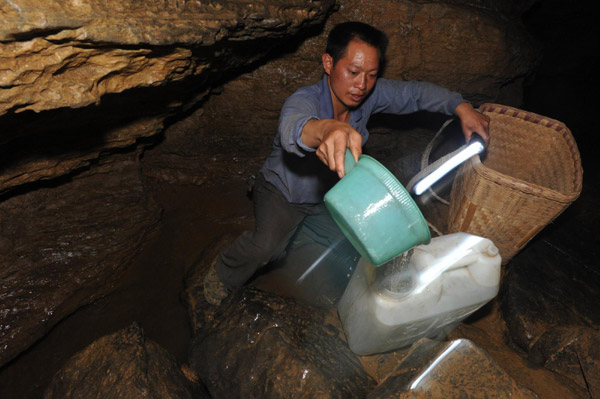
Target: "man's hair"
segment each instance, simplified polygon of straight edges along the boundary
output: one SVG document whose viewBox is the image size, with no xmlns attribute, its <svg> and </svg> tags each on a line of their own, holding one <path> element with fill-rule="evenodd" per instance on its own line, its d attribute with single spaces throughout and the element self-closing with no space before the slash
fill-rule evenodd
<svg viewBox="0 0 600 399">
<path fill-rule="evenodd" d="M 334 65 L 340 59 L 344 57 L 349 43 L 353 40 L 360 40 L 374 47 L 378 50 L 380 68 L 382 68 L 385 60 L 385 54 L 388 43 L 388 39 L 385 33 L 365 23 L 353 21 L 337 24 L 330 32 L 328 37 L 326 51 L 332 58 Z"/>
</svg>

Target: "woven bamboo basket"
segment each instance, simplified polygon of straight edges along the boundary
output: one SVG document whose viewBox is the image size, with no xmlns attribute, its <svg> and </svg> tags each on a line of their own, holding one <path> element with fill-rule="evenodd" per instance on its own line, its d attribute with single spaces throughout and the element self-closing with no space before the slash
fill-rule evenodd
<svg viewBox="0 0 600 399">
<path fill-rule="evenodd" d="M 569 206 L 581 193 L 583 173 L 579 151 L 570 130 L 561 122 L 529 112 L 497 104 L 484 104 L 478 109 L 490 117 L 490 144 L 483 162 L 478 156 L 463 164 L 454 181 L 451 194 L 448 224 L 449 232 L 466 232 L 491 239 L 498 248 L 505 264 L 515 255 L 541 230 Z"/>
</svg>

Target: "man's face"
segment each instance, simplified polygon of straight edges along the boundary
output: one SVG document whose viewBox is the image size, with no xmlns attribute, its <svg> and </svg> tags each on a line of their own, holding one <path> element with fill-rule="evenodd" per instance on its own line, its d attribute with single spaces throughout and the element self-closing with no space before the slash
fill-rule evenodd
<svg viewBox="0 0 600 399">
<path fill-rule="evenodd" d="M 329 77 L 329 84 L 332 95 L 332 99 L 334 107 L 334 111 L 340 111 L 355 108 L 364 100 L 373 89 L 376 83 L 379 65 L 378 50 L 374 47 L 364 42 L 357 40 L 352 40 L 348 45 L 345 55 L 334 65 L 331 57 L 328 53 L 323 56 L 323 63 L 325 71 Z"/>
</svg>

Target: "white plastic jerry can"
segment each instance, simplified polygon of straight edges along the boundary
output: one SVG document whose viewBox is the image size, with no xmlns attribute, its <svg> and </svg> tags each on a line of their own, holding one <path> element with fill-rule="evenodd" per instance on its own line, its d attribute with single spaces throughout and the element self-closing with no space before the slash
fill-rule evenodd
<svg viewBox="0 0 600 399">
<path fill-rule="evenodd" d="M 455 233 L 433 238 L 429 244 L 417 246 L 380 267 L 375 267 L 361 258 L 338 305 L 338 311 L 350 349 L 357 355 L 368 355 L 402 348 L 424 337 L 433 338 L 446 334 L 462 320 L 487 303 L 497 295 L 499 288 L 501 258 L 496 247 L 491 240 L 466 233 Z"/>
</svg>

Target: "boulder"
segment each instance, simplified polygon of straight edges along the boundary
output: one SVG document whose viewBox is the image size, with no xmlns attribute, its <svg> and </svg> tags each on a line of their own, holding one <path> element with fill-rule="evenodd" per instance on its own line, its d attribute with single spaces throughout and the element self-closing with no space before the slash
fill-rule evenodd
<svg viewBox="0 0 600 399">
<path fill-rule="evenodd" d="M 588 392 L 590 398 L 600 398 L 600 331 L 590 328 L 570 326 L 572 327 L 560 327 L 545 332 L 536 342 L 530 350 L 528 359 L 533 365 L 545 367 L 576 382 L 582 389 Z"/>
<path fill-rule="evenodd" d="M 180 368 L 172 355 L 156 343 L 146 338 L 143 329 L 136 323 L 132 323 L 129 327 L 98 339 L 83 350 L 72 357 L 56 374 L 44 393 L 44 399 L 68 399 L 81 398 L 90 399 L 143 398 L 201 399 L 210 397 L 202 385 L 195 381 L 196 377 L 188 370 Z"/>
<path fill-rule="evenodd" d="M 593 328 L 600 326 L 600 310 L 597 305 L 598 275 L 595 271 L 595 264 L 581 263 L 553 244 L 545 240 L 546 235 L 542 234 L 540 238 L 529 245 L 516 257 L 510 263 L 499 294 L 502 312 L 508 328 L 511 340 L 517 345 L 527 352 L 545 332 L 561 326 L 577 326 Z"/>
<path fill-rule="evenodd" d="M 227 298 L 216 311 L 212 320 L 206 324 L 193 340 L 190 350 L 190 366 L 205 384 L 213 398 L 249 397 L 272 398 L 317 398 L 364 397 L 374 385 L 373 379 L 367 375 L 340 336 L 339 330 L 327 321 L 328 310 L 302 304 L 294 299 L 273 295 L 254 287 L 247 287 Z"/>
</svg>

